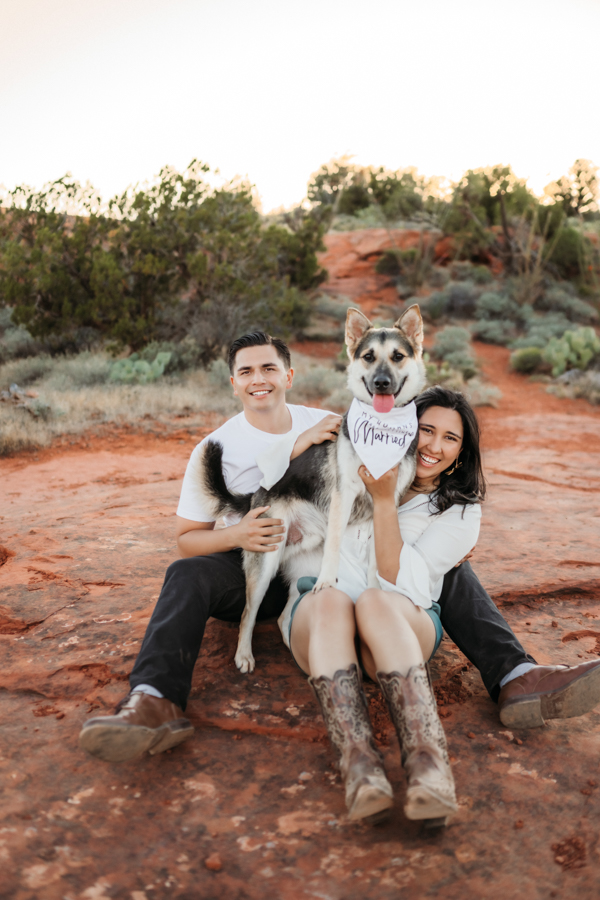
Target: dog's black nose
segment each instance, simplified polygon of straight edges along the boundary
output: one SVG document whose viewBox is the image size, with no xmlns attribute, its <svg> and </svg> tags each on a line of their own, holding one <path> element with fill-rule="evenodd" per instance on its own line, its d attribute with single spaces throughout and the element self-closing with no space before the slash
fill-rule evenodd
<svg viewBox="0 0 600 900">
<path fill-rule="evenodd" d="M 373 382 L 374 386 L 378 392 L 383 393 L 389 393 L 391 385 L 391 379 L 384 375 L 378 375 Z"/>
</svg>

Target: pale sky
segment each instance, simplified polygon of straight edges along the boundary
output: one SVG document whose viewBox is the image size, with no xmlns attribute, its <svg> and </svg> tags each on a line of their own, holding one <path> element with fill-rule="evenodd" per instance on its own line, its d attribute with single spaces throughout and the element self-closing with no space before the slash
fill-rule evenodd
<svg viewBox="0 0 600 900">
<path fill-rule="evenodd" d="M 356 163 L 398 168 L 415 165 L 422 174 L 457 178 L 468 168 L 508 162 L 536 191 L 565 172 L 578 156 L 600 163 L 600 0 L 317 0 L 0 0 L 0 183 L 9 188 L 23 182 L 37 187 L 69 171 L 82 182 L 89 181 L 107 198 L 131 184 L 152 178 L 165 163 L 182 169 L 196 156 L 228 177 L 243 176 L 255 184 L 265 211 L 301 201 L 310 174 L 335 155 L 354 154 Z"/>
</svg>

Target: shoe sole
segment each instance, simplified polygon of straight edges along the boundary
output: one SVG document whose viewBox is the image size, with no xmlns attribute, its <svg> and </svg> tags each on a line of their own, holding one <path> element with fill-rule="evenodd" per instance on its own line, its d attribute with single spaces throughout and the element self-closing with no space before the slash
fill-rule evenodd
<svg viewBox="0 0 600 900">
<path fill-rule="evenodd" d="M 107 726 L 97 723 L 83 728 L 79 736 L 79 746 L 92 756 L 107 762 L 125 762 L 136 758 L 147 752 L 153 755 L 171 748 L 182 742 L 192 735 L 194 730 L 189 723 L 184 724 L 176 721 L 168 723 L 156 729 L 124 724 Z"/>
<path fill-rule="evenodd" d="M 383 821 L 389 817 L 390 810 L 393 805 L 393 796 L 388 792 L 374 785 L 366 784 L 359 788 L 351 808 L 348 814 L 348 821 L 358 821 L 368 819 L 373 825 Z"/>
<path fill-rule="evenodd" d="M 424 820 L 425 827 L 440 827 L 447 824 L 458 809 L 457 805 L 449 803 L 441 798 L 434 792 L 420 786 L 411 790 L 404 807 L 404 811 L 407 818 L 414 821 Z"/>
<path fill-rule="evenodd" d="M 506 703 L 500 712 L 500 720 L 506 727 L 523 729 L 543 726 L 547 720 L 559 718 L 571 718 L 586 714 L 600 704 L 600 665 L 583 674 L 562 689 L 527 696 L 523 698 L 517 698 Z"/>
</svg>

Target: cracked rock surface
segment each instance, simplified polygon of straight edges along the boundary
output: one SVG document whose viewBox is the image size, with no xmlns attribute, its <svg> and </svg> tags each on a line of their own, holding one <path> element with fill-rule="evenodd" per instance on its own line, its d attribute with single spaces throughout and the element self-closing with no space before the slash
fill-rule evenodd
<svg viewBox="0 0 600 900">
<path fill-rule="evenodd" d="M 477 674 L 447 638 L 432 665 L 439 707 L 447 734 L 460 805 L 458 817 L 445 832 L 427 832 L 402 817 L 404 782 L 395 735 L 375 685 L 367 688 L 376 735 L 397 798 L 390 822 L 378 827 L 348 824 L 334 758 L 310 689 L 284 647 L 274 622 L 258 624 L 253 643 L 258 667 L 251 676 L 240 675 L 233 663 L 238 628 L 214 621 L 209 623 L 187 713 L 196 729 L 193 738 L 169 753 L 116 766 L 88 758 L 77 746 L 78 729 L 89 715 L 109 713 L 127 690 L 127 678 L 168 565 L 174 558 L 173 519 L 185 463 L 201 432 L 184 442 L 155 437 L 96 441 L 87 449 L 54 450 L 0 461 L 0 686 L 1 690 L 0 769 L 3 797 L 0 813 L 0 897 L 7 900 L 150 900 L 154 898 L 249 900 L 268 898 L 352 900 L 438 897 L 465 900 L 563 897 L 596 898 L 600 893 L 600 708 L 584 717 L 516 734 L 503 728 Z M 499 410 L 481 410 L 490 493 L 474 567 L 528 650 L 541 662 L 577 663 L 600 654 L 600 481 L 600 418 L 591 406 L 552 398 L 521 378 L 517 389 L 506 375 Z M 502 348 L 489 348 L 489 366 L 500 365 Z"/>
</svg>

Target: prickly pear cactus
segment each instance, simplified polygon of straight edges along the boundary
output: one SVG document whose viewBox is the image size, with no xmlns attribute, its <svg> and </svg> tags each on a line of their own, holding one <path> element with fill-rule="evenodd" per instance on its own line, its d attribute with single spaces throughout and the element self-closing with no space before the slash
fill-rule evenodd
<svg viewBox="0 0 600 900">
<path fill-rule="evenodd" d="M 115 382 L 144 384 L 153 382 L 163 375 L 166 367 L 171 359 L 171 352 L 159 352 L 152 363 L 139 359 L 137 354 L 133 354 L 128 358 L 116 361 L 111 368 L 109 379 Z"/>
<path fill-rule="evenodd" d="M 593 328 L 588 326 L 566 331 L 561 338 L 552 338 L 542 353 L 543 359 L 552 366 L 552 376 L 556 377 L 562 374 L 568 369 L 575 368 L 585 370 L 595 355 L 600 353 L 600 341 Z"/>
</svg>

